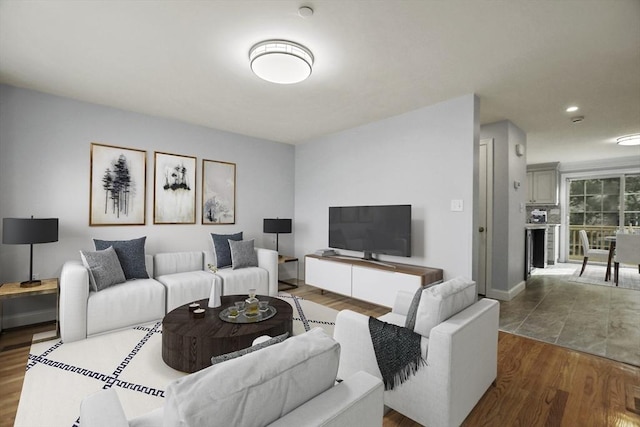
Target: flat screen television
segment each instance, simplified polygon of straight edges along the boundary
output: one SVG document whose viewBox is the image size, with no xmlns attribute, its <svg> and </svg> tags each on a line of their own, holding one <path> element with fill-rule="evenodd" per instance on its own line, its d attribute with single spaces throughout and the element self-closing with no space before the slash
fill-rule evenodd
<svg viewBox="0 0 640 427">
<path fill-rule="evenodd" d="M 383 206 L 363 206 L 329 207 L 329 247 L 339 249 L 364 252 L 364 259 L 373 259 L 373 254 L 381 254 L 407 257 L 411 257 L 411 205 L 385 205 Z"/>
</svg>

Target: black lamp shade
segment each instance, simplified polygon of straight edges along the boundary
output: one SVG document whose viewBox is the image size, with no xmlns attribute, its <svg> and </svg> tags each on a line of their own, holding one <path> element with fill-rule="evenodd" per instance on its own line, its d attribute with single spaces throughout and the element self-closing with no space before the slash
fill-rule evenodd
<svg viewBox="0 0 640 427">
<path fill-rule="evenodd" d="M 266 217 L 263 221 L 263 233 L 281 233 L 283 234 L 292 233 L 292 219 L 266 219 Z"/>
<path fill-rule="evenodd" d="M 31 218 L 3 218 L 3 235 L 2 242 L 5 244 L 33 244 L 54 242 L 58 241 L 58 218 L 39 219 Z"/>
</svg>

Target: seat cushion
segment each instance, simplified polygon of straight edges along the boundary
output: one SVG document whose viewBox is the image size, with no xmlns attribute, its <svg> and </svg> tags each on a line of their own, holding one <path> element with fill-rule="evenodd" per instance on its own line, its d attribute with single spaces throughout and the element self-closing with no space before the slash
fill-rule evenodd
<svg viewBox="0 0 640 427">
<path fill-rule="evenodd" d="M 166 287 L 166 308 L 167 312 L 185 304 L 200 300 L 209 298 L 211 294 L 211 290 L 215 277 L 212 273 L 200 270 L 201 271 L 195 271 L 171 274 L 156 277 L 156 279 Z"/>
<path fill-rule="evenodd" d="M 216 274 L 222 279 L 222 295 L 228 295 L 247 294 L 250 288 L 255 288 L 258 295 L 269 295 L 269 278 L 267 270 L 260 267 L 248 267 L 235 270 L 228 268 L 218 270 Z"/>
<path fill-rule="evenodd" d="M 476 302 L 477 298 L 476 283 L 468 278 L 458 277 L 437 285 L 428 288 L 423 291 L 418 307 L 415 324 L 414 331 L 428 338 L 432 328 Z"/>
<path fill-rule="evenodd" d="M 173 252 L 169 253 L 159 253 L 154 255 L 155 277 L 178 273 L 189 272 L 193 271 L 204 270 L 204 256 L 203 252 Z"/>
<path fill-rule="evenodd" d="M 212 425 L 211 420 L 224 420 L 224 425 L 253 427 L 268 425 L 314 397 L 331 388 L 335 382 L 339 359 L 340 346 L 319 327 L 306 333 L 288 339 L 283 342 L 237 358 L 217 364 L 172 382 L 167 388 L 164 410 L 164 426 L 201 426 Z"/>
<path fill-rule="evenodd" d="M 91 335 L 162 319 L 165 313 L 165 287 L 159 282 L 153 279 L 136 279 L 112 286 L 99 292 L 90 292 L 87 307 L 87 335 Z"/>
</svg>

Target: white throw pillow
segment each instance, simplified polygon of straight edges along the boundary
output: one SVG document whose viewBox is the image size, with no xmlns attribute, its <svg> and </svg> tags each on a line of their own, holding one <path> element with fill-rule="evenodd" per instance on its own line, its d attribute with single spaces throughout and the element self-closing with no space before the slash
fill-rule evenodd
<svg viewBox="0 0 640 427">
<path fill-rule="evenodd" d="M 476 302 L 477 298 L 476 283 L 468 278 L 458 277 L 435 286 L 425 289 L 422 294 L 417 310 L 414 331 L 419 334 L 428 338 L 432 328 Z"/>
</svg>

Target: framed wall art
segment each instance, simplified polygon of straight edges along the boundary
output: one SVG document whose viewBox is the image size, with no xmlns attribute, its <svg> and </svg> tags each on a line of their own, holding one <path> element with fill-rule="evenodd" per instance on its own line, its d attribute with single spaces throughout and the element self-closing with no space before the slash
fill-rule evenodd
<svg viewBox="0 0 640 427">
<path fill-rule="evenodd" d="M 144 225 L 146 220 L 145 212 L 146 200 L 146 151 L 142 150 L 91 143 L 90 172 L 90 211 L 89 226 L 125 225 Z"/>
<path fill-rule="evenodd" d="M 159 152 L 155 152 L 154 173 L 154 224 L 195 224 L 196 218 L 196 157 L 179 155 Z"/>
<path fill-rule="evenodd" d="M 203 178 L 202 193 L 202 224 L 235 224 L 236 173 L 236 164 L 227 162 L 216 161 L 203 159 L 202 174 Z"/>
</svg>

